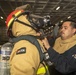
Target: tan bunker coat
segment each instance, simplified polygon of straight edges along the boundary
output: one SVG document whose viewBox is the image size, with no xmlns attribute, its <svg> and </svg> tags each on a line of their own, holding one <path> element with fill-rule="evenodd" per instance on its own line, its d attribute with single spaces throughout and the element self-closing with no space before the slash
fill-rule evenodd
<svg viewBox="0 0 76 75">
<path fill-rule="evenodd" d="M 21 40 L 16 43 L 15 44 L 12 52 L 10 58 L 10 67 L 11 65 L 10 69 L 11 75 L 36 75 L 37 73 L 37 71 L 40 65 L 40 58 L 39 53 L 35 45 L 34 45 L 28 41 L 26 40 Z M 17 37 L 23 35 L 32 35 L 36 36 L 36 31 L 32 29 L 32 28 L 25 25 L 23 25 L 17 22 L 15 22 L 13 23 L 12 32 L 15 37 Z M 26 18 L 26 16 L 23 16 L 23 15 L 18 18 L 20 21 L 21 21 L 31 25 L 30 23 Z M 42 48 L 45 50 L 40 40 L 38 40 Z M 44 75 L 44 73 L 40 73 L 42 74 L 38 74 L 40 75 Z M 42 65 L 41 67 L 43 67 Z"/>
</svg>

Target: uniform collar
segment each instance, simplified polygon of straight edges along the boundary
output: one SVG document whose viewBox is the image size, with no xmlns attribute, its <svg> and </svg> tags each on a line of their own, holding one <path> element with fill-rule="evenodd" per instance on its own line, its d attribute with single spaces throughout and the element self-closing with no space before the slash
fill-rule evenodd
<svg viewBox="0 0 76 75">
<path fill-rule="evenodd" d="M 76 40 L 76 33 L 75 35 L 68 39 L 64 40 L 61 39 L 61 36 L 60 39 L 62 44 L 64 44 L 72 42 Z"/>
</svg>

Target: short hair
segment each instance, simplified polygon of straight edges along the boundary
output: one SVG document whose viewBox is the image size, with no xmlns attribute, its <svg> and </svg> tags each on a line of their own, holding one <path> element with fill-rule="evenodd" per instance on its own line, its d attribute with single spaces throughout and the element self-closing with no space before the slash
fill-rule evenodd
<svg viewBox="0 0 76 75">
<path fill-rule="evenodd" d="M 69 19 L 65 20 L 64 19 L 63 23 L 68 21 L 72 23 L 70 25 L 74 28 L 76 28 L 76 21 Z"/>
</svg>

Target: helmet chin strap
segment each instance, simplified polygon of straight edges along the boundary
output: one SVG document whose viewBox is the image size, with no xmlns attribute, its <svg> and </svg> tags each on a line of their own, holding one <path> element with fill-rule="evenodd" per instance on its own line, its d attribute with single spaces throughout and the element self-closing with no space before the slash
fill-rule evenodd
<svg viewBox="0 0 76 75">
<path fill-rule="evenodd" d="M 30 25 L 26 23 L 19 20 L 18 19 L 15 15 L 13 15 L 14 19 L 14 21 L 16 21 L 22 24 L 30 27 L 36 31 L 37 31 L 37 28 Z"/>
<path fill-rule="evenodd" d="M 22 22 L 22 21 L 18 20 L 18 18 L 19 16 L 24 15 L 26 14 L 27 16 L 29 16 L 29 11 L 26 12 L 24 12 L 20 14 L 18 16 L 12 15 L 13 18 L 15 19 L 12 22 L 7 33 L 8 33 L 8 36 L 11 37 L 11 38 L 15 36 L 12 35 L 12 31 L 11 29 L 14 21 L 15 21 L 24 25 L 31 27 L 32 29 L 34 29 L 36 32 L 38 31 L 38 28 L 36 27 L 37 25 L 33 21 L 31 22 L 30 19 L 28 18 L 29 22 L 31 23 L 31 25 L 27 24 L 28 23 Z M 33 20 L 31 19 L 31 20 Z"/>
<path fill-rule="evenodd" d="M 30 27 L 36 31 L 38 30 L 36 29 L 32 26 L 26 23 L 19 20 L 18 19 L 16 16 L 14 20 L 15 21 L 22 24 Z M 10 28 L 13 26 L 11 26 L 8 31 L 8 36 L 12 38 L 14 37 L 12 33 L 12 29 Z M 9 34 L 9 32 L 10 32 L 10 33 Z"/>
<path fill-rule="evenodd" d="M 17 19 L 14 21 L 16 21 L 22 24 L 30 27 L 36 31 L 37 31 L 34 27 L 28 24 Z"/>
</svg>

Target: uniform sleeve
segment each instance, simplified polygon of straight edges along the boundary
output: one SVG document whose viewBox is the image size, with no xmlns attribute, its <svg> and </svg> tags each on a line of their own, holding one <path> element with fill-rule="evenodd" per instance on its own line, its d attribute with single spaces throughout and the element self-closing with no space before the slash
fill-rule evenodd
<svg viewBox="0 0 76 75">
<path fill-rule="evenodd" d="M 64 53 L 65 54 L 60 54 L 55 51 L 55 50 L 50 47 L 47 52 L 48 52 L 50 58 L 49 59 L 50 61 L 54 63 L 56 70 L 57 70 L 62 73 L 64 74 L 68 74 L 76 71 L 76 58 L 74 56 L 73 58 L 74 53 L 76 53 L 75 49 L 76 51 L 76 49 L 76 46 L 70 50 L 69 51 Z M 71 51 L 74 50 L 73 52 Z"/>
</svg>

